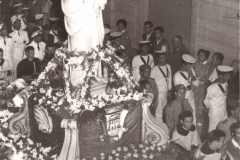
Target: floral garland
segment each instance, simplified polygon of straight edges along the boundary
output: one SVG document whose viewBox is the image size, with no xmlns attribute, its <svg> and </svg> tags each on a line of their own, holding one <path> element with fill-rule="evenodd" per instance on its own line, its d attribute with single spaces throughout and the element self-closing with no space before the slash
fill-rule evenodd
<svg viewBox="0 0 240 160">
<path fill-rule="evenodd" d="M 99 51 L 94 51 L 88 54 L 84 53 L 68 52 L 62 48 L 61 48 L 56 51 L 54 59 L 50 61 L 44 71 L 41 73 L 36 82 L 33 82 L 31 85 L 32 91 L 36 93 L 36 97 L 37 105 L 39 105 L 49 109 L 54 113 L 61 116 L 63 110 L 70 116 L 81 114 L 85 110 L 93 110 L 98 107 L 101 108 L 109 104 L 115 103 L 119 103 L 123 101 L 127 101 L 132 99 L 139 100 L 142 96 L 142 94 L 132 90 L 135 86 L 133 79 L 130 75 L 129 70 L 121 65 L 123 61 L 120 57 L 115 56 L 114 51 L 107 49 L 103 51 L 99 49 Z M 90 92 L 91 86 L 90 82 L 96 80 L 100 81 L 104 81 L 104 78 L 100 79 L 97 77 L 97 73 L 100 61 L 104 61 L 106 63 L 112 68 L 119 78 L 124 85 L 123 86 L 113 90 L 111 94 L 107 94 L 104 92 L 96 96 L 92 96 Z M 71 71 L 77 67 L 81 67 L 81 75 L 82 80 L 75 87 L 71 83 Z M 52 78 L 57 76 L 54 72 L 59 65 L 62 71 L 62 75 L 58 75 L 58 77 L 63 83 L 62 85 L 57 87 L 53 88 L 50 82 Z"/>
<path fill-rule="evenodd" d="M 51 150 L 51 146 L 46 148 L 42 147 L 40 143 L 34 144 L 32 140 L 28 138 L 24 135 L 19 134 L 15 135 L 13 134 L 9 134 L 8 124 L 9 118 L 11 118 L 14 113 L 11 112 L 7 110 L 3 110 L 1 111 L 0 112 L 0 159 L 22 160 L 30 160 L 34 159 L 41 160 L 52 159 L 56 159 L 57 155 L 52 156 L 48 156 L 48 152 Z"/>
</svg>

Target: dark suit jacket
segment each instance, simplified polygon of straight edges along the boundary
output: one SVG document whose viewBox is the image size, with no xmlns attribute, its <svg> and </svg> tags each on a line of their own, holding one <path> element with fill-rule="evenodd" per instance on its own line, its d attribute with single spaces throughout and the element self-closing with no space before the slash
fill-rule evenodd
<svg viewBox="0 0 240 160">
<path fill-rule="evenodd" d="M 166 45 L 167 53 L 169 52 L 169 45 L 166 39 L 164 38 L 162 38 L 160 42 L 157 44 L 157 40 L 156 38 L 153 44 L 153 51 L 157 51 L 162 49 L 160 48 L 164 45 Z M 156 56 L 154 52 L 153 55 L 155 66 L 157 63 Z"/>
<path fill-rule="evenodd" d="M 42 33 L 42 41 L 46 43 L 47 47 L 48 45 L 52 45 L 54 42 L 54 36 L 52 34 L 48 34 L 48 39 L 46 39 L 43 35 Z"/>
<path fill-rule="evenodd" d="M 155 39 L 155 35 L 153 31 L 149 39 L 150 43 L 151 42 L 150 46 L 149 53 L 153 55 L 153 46 Z M 143 33 L 142 36 L 142 40 L 145 41 L 146 41 L 146 33 Z"/>
</svg>

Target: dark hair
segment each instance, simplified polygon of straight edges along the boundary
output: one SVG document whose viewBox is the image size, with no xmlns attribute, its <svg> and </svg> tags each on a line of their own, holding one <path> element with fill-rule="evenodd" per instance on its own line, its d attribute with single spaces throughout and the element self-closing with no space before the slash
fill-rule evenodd
<svg viewBox="0 0 240 160">
<path fill-rule="evenodd" d="M 199 49 L 197 55 L 199 56 L 201 52 L 204 53 L 204 54 L 207 60 L 209 58 L 210 52 L 209 50 Z"/>
<path fill-rule="evenodd" d="M 147 21 L 143 24 L 146 25 L 150 25 L 148 26 L 153 27 L 153 23 L 151 21 Z"/>
<path fill-rule="evenodd" d="M 0 52 L 3 53 L 3 49 L 1 48 L 0 47 Z"/>
<path fill-rule="evenodd" d="M 235 134 L 236 130 L 236 129 L 240 128 L 240 121 L 237 121 L 239 122 L 233 123 L 230 127 L 230 132 L 233 136 Z"/>
<path fill-rule="evenodd" d="M 163 33 L 164 32 L 164 28 L 162 27 L 155 27 L 154 30 L 155 32 L 157 30 L 161 32 L 159 33 Z"/>
<path fill-rule="evenodd" d="M 122 23 L 126 29 L 127 25 L 127 21 L 125 19 L 121 19 L 117 21 L 117 25 L 120 25 L 118 24 Z"/>
<path fill-rule="evenodd" d="M 150 85 L 152 84 L 147 80 L 143 80 L 139 81 L 139 91 L 141 92 L 145 89 L 147 84 L 151 84 Z"/>
<path fill-rule="evenodd" d="M 107 23 L 105 23 L 104 26 L 105 26 L 109 29 L 110 29 L 110 25 Z"/>
<path fill-rule="evenodd" d="M 27 46 L 25 49 L 25 51 L 26 53 L 33 50 L 34 52 L 34 47 L 32 46 Z"/>
<path fill-rule="evenodd" d="M 191 111 L 184 111 L 180 113 L 179 116 L 179 120 L 183 120 L 182 121 L 187 117 L 193 117 L 193 115 Z"/>
<path fill-rule="evenodd" d="M 207 142 L 211 143 L 215 141 L 218 141 L 219 142 L 221 137 L 226 137 L 226 133 L 224 131 L 216 129 L 216 130 L 211 131 L 208 136 L 207 141 Z"/>
<path fill-rule="evenodd" d="M 160 58 L 160 56 L 164 56 L 163 55 L 167 57 L 167 52 L 167 51 L 163 53 L 165 54 L 155 54 L 156 59 Z"/>
<path fill-rule="evenodd" d="M 124 53 L 126 53 L 126 49 L 120 49 L 116 51 L 116 55 L 121 58 Z"/>
<path fill-rule="evenodd" d="M 216 52 L 212 55 L 217 57 L 215 58 L 220 61 L 221 61 L 221 64 L 223 62 L 224 58 L 223 54 L 219 52 Z"/>
<path fill-rule="evenodd" d="M 182 38 L 183 40 L 182 36 L 178 35 L 176 36 L 174 37 L 177 37 L 182 43 Z"/>
</svg>

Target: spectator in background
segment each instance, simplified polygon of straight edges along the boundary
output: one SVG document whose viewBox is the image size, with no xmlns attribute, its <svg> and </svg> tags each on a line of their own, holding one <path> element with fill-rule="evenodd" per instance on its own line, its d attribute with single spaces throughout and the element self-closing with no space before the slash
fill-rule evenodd
<svg viewBox="0 0 240 160">
<path fill-rule="evenodd" d="M 126 48 L 122 45 L 121 44 L 121 33 L 119 32 L 112 32 L 110 35 L 111 43 L 112 47 L 117 51 L 121 49 L 125 49 Z"/>
<path fill-rule="evenodd" d="M 230 160 L 236 160 L 240 158 L 240 123 L 238 120 L 238 122 L 231 125 L 230 128 L 231 133 L 232 137 L 233 138 L 229 141 L 228 141 L 226 149 L 227 151 L 228 157 L 229 155 Z"/>
<path fill-rule="evenodd" d="M 222 64 L 222 63 L 224 59 L 224 58 L 223 54 L 219 52 L 215 52 L 212 57 L 211 62 L 210 60 L 211 65 L 209 71 L 209 76 L 208 83 L 207 81 L 208 86 L 214 82 L 218 79 L 217 67 Z"/>
<path fill-rule="evenodd" d="M 27 19 L 27 28 L 25 30 L 28 34 L 29 40 L 31 41 L 32 40 L 31 36 L 33 32 L 34 32 L 36 27 L 35 26 L 35 17 L 29 16 Z"/>
<path fill-rule="evenodd" d="M 186 47 L 182 42 L 182 37 L 178 35 L 178 36 L 173 37 L 172 41 L 173 51 L 170 55 L 172 56 L 169 59 L 169 63 L 172 69 L 172 74 L 174 75 L 179 69 L 180 67 L 181 69 L 182 55 L 185 54 L 189 54 L 189 50 Z"/>
<path fill-rule="evenodd" d="M 194 154 L 194 159 L 199 160 L 225 160 L 227 156 L 225 148 L 226 148 L 225 144 L 225 140 L 226 134 L 221 130 L 214 130 L 210 133 L 209 134 L 207 140 L 198 148 Z"/>
<path fill-rule="evenodd" d="M 223 121 L 218 124 L 217 129 L 219 129 L 223 130 L 226 134 L 226 142 L 228 142 L 231 138 L 232 137 L 230 131 L 230 127 L 232 124 L 238 122 L 236 121 L 240 121 L 240 106 L 233 106 L 235 107 L 230 107 L 230 110 L 231 114 L 229 118 Z"/>
<path fill-rule="evenodd" d="M 176 98 L 165 107 L 166 125 L 168 126 L 169 132 L 169 136 L 171 136 L 175 125 L 179 124 L 179 116 L 183 111 L 187 111 L 187 110 L 192 112 L 193 111 L 191 106 L 188 101 L 188 100 L 185 99 L 186 91 L 186 89 L 184 85 L 180 84 L 175 87 L 175 92 Z"/>
<path fill-rule="evenodd" d="M 27 24 L 25 24 L 22 15 L 23 17 L 22 12 L 22 3 L 17 3 L 19 4 L 16 4 L 12 7 L 14 7 L 14 14 L 11 18 L 11 22 L 13 19 L 17 19 L 16 18 L 20 20 L 21 24 L 20 30 L 24 30 L 27 26 Z M 14 29 L 13 27 L 12 30 Z"/>
<path fill-rule="evenodd" d="M 64 31 L 59 31 L 58 36 L 58 42 L 54 43 L 54 45 L 58 48 L 63 47 L 64 46 L 64 42 L 67 40 L 67 36 L 68 36 L 66 32 Z"/>
<path fill-rule="evenodd" d="M 37 26 L 38 30 L 42 31 L 43 21 L 43 19 L 44 15 L 42 14 L 36 14 L 35 17 L 35 26 L 36 28 Z"/>
<path fill-rule="evenodd" d="M 204 108 L 204 106 L 203 102 L 206 95 L 207 89 L 207 85 L 206 85 L 208 78 L 208 73 L 210 66 L 210 65 L 207 60 L 208 60 L 210 53 L 209 51 L 203 49 L 199 49 L 198 54 L 197 52 L 198 59 L 194 65 L 194 67 L 193 67 L 196 74 L 196 76 L 199 80 L 200 81 L 199 86 L 195 87 L 196 86 L 192 86 L 192 89 L 194 93 L 194 97 L 195 103 L 197 108 L 196 109 L 197 119 L 200 123 L 202 119 L 202 112 Z"/>
<path fill-rule="evenodd" d="M 51 33 L 50 35 L 50 26 L 48 25 L 43 25 L 42 30 L 43 28 L 42 36 L 41 40 L 42 38 L 42 42 L 43 42 L 47 45 L 52 45 L 54 42 L 54 37 Z"/>
<path fill-rule="evenodd" d="M 164 37 L 163 35 L 164 31 L 164 28 L 162 27 L 155 27 L 154 30 L 155 36 L 155 40 L 153 44 L 153 49 L 154 51 L 158 51 L 161 50 L 161 49 L 163 45 L 166 46 L 167 53 L 167 57 L 169 53 L 168 54 L 169 50 L 169 45 L 167 41 Z M 155 55 L 153 56 L 155 64 L 157 63 L 157 61 L 155 57 Z"/>
<path fill-rule="evenodd" d="M 0 50 L 0 80 L 4 80 L 7 85 L 11 83 L 11 79 L 12 71 L 11 71 L 13 67 L 11 63 L 6 59 L 2 58 L 4 57 L 3 49 L 1 47 Z"/>
<path fill-rule="evenodd" d="M 59 22 L 60 22 L 60 18 L 58 17 L 51 17 L 50 19 L 49 17 L 50 23 L 50 28 L 51 26 L 50 35 L 51 33 L 54 37 L 54 43 L 57 43 L 59 41 L 58 36 L 58 35 L 60 31 Z"/>
<path fill-rule="evenodd" d="M 149 49 L 150 41 L 141 41 L 137 44 L 139 44 L 140 54 L 135 56 L 132 61 L 133 77 L 133 78 L 135 82 L 139 82 L 139 81 L 141 77 L 140 73 L 139 68 L 141 65 L 146 64 L 150 66 L 151 68 L 155 65 L 154 64 L 153 58 L 151 54 L 149 54 Z"/>
<path fill-rule="evenodd" d="M 48 25 L 49 23 L 49 19 L 51 15 L 52 7 L 52 1 L 50 0 L 43 0 L 42 14 L 43 13 L 44 14 L 43 23 L 44 25 Z"/>
<path fill-rule="evenodd" d="M 180 123 L 177 125 L 176 125 L 172 135 L 172 139 L 176 141 L 174 142 L 178 144 L 188 151 L 192 151 L 198 147 L 198 146 L 201 142 L 199 136 L 197 132 L 196 127 L 193 123 L 193 116 L 191 111 L 184 111 L 178 116 L 179 118 Z"/>
<path fill-rule="evenodd" d="M 239 106 L 239 59 L 234 59 L 231 64 L 232 69 L 233 67 L 233 72 L 232 72 L 230 80 L 228 82 L 228 93 L 227 98 L 228 102 L 228 106 Z"/>
<path fill-rule="evenodd" d="M 127 48 L 131 47 L 131 42 L 128 32 L 126 30 L 127 25 L 127 21 L 125 19 L 121 19 L 117 21 L 118 32 L 121 32 L 121 36 L 120 43 L 122 45 L 127 49 Z"/>
<path fill-rule="evenodd" d="M 117 56 L 123 59 L 124 60 L 122 64 L 124 66 L 128 68 L 130 73 L 131 74 L 132 74 L 131 70 L 132 71 L 131 63 L 128 56 L 127 55 L 127 51 L 124 49 L 120 49 L 116 51 Z"/>
<path fill-rule="evenodd" d="M 167 59 L 167 55 L 166 46 L 162 46 L 162 50 L 158 51 L 155 51 L 155 58 L 157 59 L 157 63 L 153 68 L 152 66 L 151 76 L 156 82 L 158 90 L 158 105 L 156 109 L 156 118 L 161 121 L 163 121 L 163 111 L 167 103 L 167 100 L 170 95 L 171 94 L 169 94 L 172 88 L 172 80 L 171 67 L 166 63 Z"/>
<path fill-rule="evenodd" d="M 13 32 L 9 34 L 12 38 L 13 44 L 12 56 L 13 58 L 13 81 L 16 80 L 17 76 L 16 71 L 18 63 L 23 59 L 24 54 L 24 50 L 25 46 L 29 41 L 29 39 L 26 31 L 22 30 L 20 30 L 21 26 L 21 20 L 15 17 L 16 18 L 12 19 L 12 25 L 14 29 L 14 31 Z"/>
<path fill-rule="evenodd" d="M 148 41 L 152 42 L 150 44 L 150 48 L 149 50 L 150 54 L 154 55 L 153 54 L 153 44 L 155 40 L 155 35 L 153 31 L 152 32 L 153 23 L 150 21 L 146 21 L 144 24 L 144 33 L 142 35 L 142 40 L 144 41 Z"/>
<path fill-rule="evenodd" d="M 45 52 L 46 44 L 44 42 L 43 43 L 41 39 L 42 35 L 41 31 L 38 30 L 34 32 L 31 37 L 34 39 L 28 44 L 26 45 L 28 46 L 32 46 L 34 49 L 34 54 L 35 58 L 37 58 L 41 61 L 43 60 L 45 56 Z M 27 55 L 23 57 L 25 57 L 28 55 L 26 54 Z"/>
<path fill-rule="evenodd" d="M 107 23 L 105 23 L 104 25 L 104 29 L 105 28 L 111 29 L 109 24 Z"/>
<path fill-rule="evenodd" d="M 55 52 L 57 48 L 58 47 L 52 44 L 50 44 L 46 46 L 45 54 L 46 52 L 44 59 L 44 60 L 51 61 L 55 54 Z"/>
<path fill-rule="evenodd" d="M 24 25 L 26 25 L 25 31 L 27 27 L 27 19 L 30 15 L 30 8 L 26 7 L 23 7 L 22 10 L 22 20 L 24 23 Z"/>
<path fill-rule="evenodd" d="M 31 4 L 30 3 L 31 12 L 31 16 L 34 16 L 38 14 L 42 14 L 43 12 L 42 8 L 43 10 L 43 0 L 33 0 Z"/>
<path fill-rule="evenodd" d="M 227 93 L 228 87 L 227 82 L 228 82 L 230 78 L 230 74 L 232 71 L 233 70 L 232 67 L 221 65 L 217 67 L 218 71 L 219 78 L 217 82 L 209 86 L 207 90 L 207 94 L 205 98 L 204 103 L 207 109 L 209 109 L 209 114 L 208 112 L 209 118 L 209 127 L 208 132 L 210 132 L 215 129 L 216 129 L 218 124 L 222 121 L 228 118 L 227 111 L 226 112 L 227 97 Z"/>
</svg>

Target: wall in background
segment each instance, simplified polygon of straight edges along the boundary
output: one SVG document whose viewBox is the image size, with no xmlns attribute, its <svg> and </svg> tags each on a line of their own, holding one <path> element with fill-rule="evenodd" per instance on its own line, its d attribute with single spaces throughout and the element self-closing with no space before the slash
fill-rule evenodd
<svg viewBox="0 0 240 160">
<path fill-rule="evenodd" d="M 196 54 L 198 49 L 202 48 L 210 50 L 211 54 L 215 52 L 220 52 L 224 54 L 225 58 L 223 63 L 229 65 L 234 58 L 239 58 L 239 25 L 240 19 L 237 19 L 236 13 L 239 13 L 239 0 L 193 0 L 192 10 L 191 27 L 191 44 L 190 51 Z"/>
</svg>

